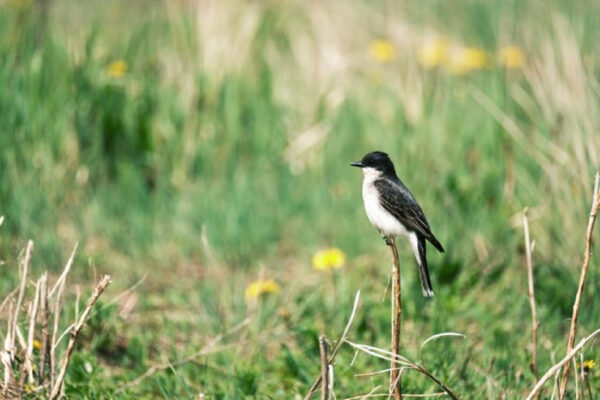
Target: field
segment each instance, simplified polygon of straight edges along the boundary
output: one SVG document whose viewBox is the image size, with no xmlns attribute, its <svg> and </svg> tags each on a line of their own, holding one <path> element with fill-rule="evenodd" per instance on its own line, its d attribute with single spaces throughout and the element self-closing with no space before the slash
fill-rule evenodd
<svg viewBox="0 0 600 400">
<path fill-rule="evenodd" d="M 403 298 L 402 355 L 419 362 L 464 399 L 524 399 L 537 380 L 531 368 L 532 338 L 522 212 L 528 208 L 538 320 L 538 377 L 563 358 L 582 263 L 596 170 L 600 170 L 600 53 L 598 45 L 600 2 L 435 0 L 422 2 L 362 1 L 146 1 L 0 0 L 0 217 L 0 302 L 19 284 L 19 264 L 29 239 L 34 242 L 27 299 L 36 291 L 33 283 L 46 269 L 54 283 L 78 243 L 66 288 L 61 326 L 65 330 L 104 273 L 113 277 L 78 338 L 63 388 L 71 399 L 301 399 L 320 372 L 318 336 L 323 333 L 334 346 L 347 325 L 357 291 L 360 299 L 347 341 L 390 349 L 390 251 L 364 215 L 361 193 L 362 174 L 348 165 L 374 149 L 389 153 L 402 180 L 417 198 L 447 253 L 440 254 L 430 245 L 428 255 L 436 297 L 432 300 L 422 298 L 415 262 L 408 242 L 400 240 Z M 389 363 L 343 344 L 334 365 L 336 399 L 387 392 L 388 373 L 368 374 L 389 368 Z M 600 327 L 600 275 L 596 245 L 583 293 L 576 342 Z M 600 374 L 591 361 L 600 362 L 600 347 L 592 340 L 578 359 L 589 366 L 585 374 L 591 393 L 600 397 Z M 416 371 L 405 371 L 401 382 L 404 393 L 439 393 L 439 387 Z M 428 337 L 443 332 L 459 332 L 466 337 L 443 337 L 421 346 Z M 314 254 L 332 248 L 340 250 L 320 265 Z M 4 343 L 7 309 L 0 308 L 0 338 Z M 575 399 L 575 378 L 571 376 L 566 399 Z M 44 398 L 44 390 L 31 390 L 25 398 Z M 542 398 L 552 396 L 553 379 L 545 387 Z"/>
</svg>

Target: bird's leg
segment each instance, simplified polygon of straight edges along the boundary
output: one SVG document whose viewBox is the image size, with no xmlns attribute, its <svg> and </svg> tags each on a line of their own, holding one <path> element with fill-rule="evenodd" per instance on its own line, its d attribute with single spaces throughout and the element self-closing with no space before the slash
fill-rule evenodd
<svg viewBox="0 0 600 400">
<path fill-rule="evenodd" d="M 391 246 L 394 244 L 394 241 L 392 236 L 383 236 L 383 238 L 385 241 L 386 245 Z"/>
</svg>

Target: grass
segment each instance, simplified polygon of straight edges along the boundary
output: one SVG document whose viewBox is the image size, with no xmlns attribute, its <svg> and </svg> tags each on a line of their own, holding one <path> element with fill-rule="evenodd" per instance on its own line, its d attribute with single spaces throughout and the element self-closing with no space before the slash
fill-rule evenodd
<svg viewBox="0 0 600 400">
<path fill-rule="evenodd" d="M 147 276 L 137 289 L 91 316 L 66 378 L 66 394 L 74 398 L 198 398 L 292 398 L 305 394 L 319 371 L 318 336 L 340 337 L 359 288 L 363 297 L 348 340 L 389 348 L 389 253 L 384 243 L 367 223 L 361 203 L 359 174 L 347 165 L 375 148 L 389 152 L 401 177 L 416 196 L 447 253 L 429 252 L 436 300 L 422 299 L 409 246 L 400 241 L 404 300 L 402 346 L 406 357 L 417 360 L 420 343 L 433 334 L 450 331 L 465 333 L 466 339 L 429 342 L 423 355 L 427 368 L 465 398 L 475 393 L 489 399 L 524 397 L 535 381 L 529 366 L 530 328 L 521 210 L 529 206 L 537 305 L 539 321 L 539 368 L 542 373 L 563 356 L 581 258 L 594 172 L 600 168 L 599 59 L 596 49 L 598 5 L 592 3 L 435 1 L 417 5 L 374 2 L 307 4 L 303 2 L 123 3 L 112 1 L 81 4 L 67 0 L 48 1 L 47 15 L 36 2 L 0 1 L 0 214 L 6 217 L 0 231 L 1 293 L 11 291 L 18 279 L 18 255 L 29 238 L 35 242 L 32 266 L 35 276 L 47 269 L 58 275 L 76 241 L 81 242 L 66 297 L 87 294 L 97 274 L 111 274 L 113 281 L 99 305 Z M 493 59 L 504 44 L 516 44 L 525 51 L 525 67 L 511 72 L 495 64 L 461 76 L 443 69 L 425 70 L 417 61 L 418 50 L 431 38 L 442 35 L 451 43 L 483 48 Z M 386 375 L 355 379 L 354 374 L 383 369 L 389 363 L 360 354 L 351 366 L 354 351 L 344 346 L 337 357 L 335 384 L 337 397 L 355 396 L 385 382 Z M 578 339 L 598 328 L 598 271 L 593 258 L 583 300 Z M 249 325 L 223 338 L 209 354 L 192 362 L 158 371 L 132 388 L 121 389 L 152 366 L 184 358 L 249 317 Z M 345 268 L 327 274 L 310 269 L 311 254 L 332 245 L 348 254 Z M 259 277 L 275 279 L 282 291 L 253 303 L 243 297 L 246 286 Z M 369 55 L 369 44 L 376 39 L 390 40 L 396 52 L 393 61 L 382 64 Z M 406 393 L 437 391 L 425 378 L 407 372 L 402 382 Z M 108 68 L 119 59 L 127 65 L 123 76 L 111 76 Z M 586 348 L 585 359 L 599 359 L 596 346 Z M 592 370 L 590 383 L 597 393 L 600 382 Z"/>
</svg>

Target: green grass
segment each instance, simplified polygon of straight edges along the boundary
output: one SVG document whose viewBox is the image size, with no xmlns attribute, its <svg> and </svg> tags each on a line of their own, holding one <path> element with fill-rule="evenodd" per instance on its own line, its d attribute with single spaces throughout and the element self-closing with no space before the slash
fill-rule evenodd
<svg viewBox="0 0 600 400">
<path fill-rule="evenodd" d="M 362 290 L 361 304 L 349 338 L 355 342 L 389 347 L 389 251 L 364 216 L 360 191 L 361 175 L 347 164 L 378 148 L 391 154 L 400 176 L 422 204 L 434 231 L 448 252 L 442 255 L 429 251 L 436 300 L 422 299 L 410 248 L 402 242 L 404 320 L 403 353 L 416 361 L 422 341 L 444 330 L 466 333 L 466 340 L 442 339 L 427 346 L 423 356 L 427 367 L 464 398 L 523 398 L 535 379 L 529 368 L 530 332 L 522 227 L 516 222 L 523 207 L 530 207 L 540 334 L 540 368 L 543 372 L 562 356 L 581 260 L 594 172 L 600 168 L 599 56 L 596 50 L 598 4 L 594 3 L 441 1 L 400 5 L 382 1 L 317 4 L 298 2 L 221 2 L 217 4 L 93 2 L 85 5 L 66 0 L 50 1 L 48 16 L 34 2 L 0 1 L 0 214 L 7 218 L 0 229 L 1 291 L 7 294 L 17 280 L 17 256 L 29 238 L 35 241 L 34 276 L 46 269 L 57 275 L 76 241 L 81 244 L 70 283 L 88 291 L 97 274 L 108 273 L 114 278 L 105 302 L 147 274 L 147 278 L 128 300 L 135 307 L 123 317 L 124 301 L 94 314 L 68 373 L 66 391 L 70 398 L 197 398 L 202 391 L 209 399 L 290 398 L 305 394 L 319 370 L 317 336 L 323 332 L 332 341 L 342 334 L 357 290 Z M 522 70 L 506 71 L 497 64 L 463 76 L 421 68 L 416 59 L 419 46 L 436 34 L 453 43 L 480 47 L 493 55 L 505 44 L 520 45 L 527 63 Z M 385 385 L 386 375 L 355 379 L 354 374 L 383 369 L 387 364 L 361 354 L 351 366 L 354 352 L 345 345 L 335 366 L 337 398 L 367 393 L 375 385 Z M 249 325 L 222 340 L 211 355 L 152 375 L 130 390 L 118 390 L 153 365 L 181 359 L 248 317 Z M 585 290 L 579 336 L 598 328 L 600 278 L 594 257 Z M 329 245 L 341 248 L 348 256 L 347 266 L 331 275 L 310 269 L 312 253 Z M 260 276 L 276 279 L 282 290 L 251 305 L 243 298 L 246 285 Z M 384 65 L 369 57 L 368 45 L 377 38 L 389 39 L 396 48 L 396 60 Z M 403 382 L 407 393 L 437 391 L 425 378 L 409 372 Z M 123 77 L 110 77 L 109 64 L 123 59 L 128 69 Z M 585 352 L 586 358 L 598 360 L 598 349 L 592 345 Z M 597 372 L 590 377 L 594 391 L 600 390 Z"/>
</svg>

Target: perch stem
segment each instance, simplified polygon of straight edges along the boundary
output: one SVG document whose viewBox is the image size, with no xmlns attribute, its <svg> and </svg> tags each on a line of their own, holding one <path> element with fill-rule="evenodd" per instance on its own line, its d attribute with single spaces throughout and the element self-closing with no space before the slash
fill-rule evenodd
<svg viewBox="0 0 600 400">
<path fill-rule="evenodd" d="M 321 400 L 328 400 L 328 368 L 327 347 L 327 343 L 326 338 L 323 334 L 319 339 L 320 354 L 321 360 L 321 375 L 322 385 Z"/>
<path fill-rule="evenodd" d="M 600 192 L 598 189 L 600 181 L 600 171 L 595 174 L 595 181 L 592 202 L 585 239 L 585 249 L 584 258 L 581 270 L 580 278 L 573 308 L 573 312 L 571 320 L 571 324 L 567 344 L 567 354 L 573 349 L 575 340 L 578 318 L 580 310 L 582 295 L 591 257 L 591 246 L 593 230 L 600 208 Z M 570 365 L 568 362 L 564 367 L 562 374 L 562 378 L 559 393 L 559 399 L 563 399 L 565 395 Z"/>
<path fill-rule="evenodd" d="M 398 250 L 395 241 L 394 237 L 386 237 L 386 244 L 391 248 L 393 256 L 393 273 L 392 304 L 392 358 L 390 376 L 390 393 L 393 393 L 394 400 L 402 400 L 400 375 L 400 367 L 397 360 L 399 353 L 400 344 L 401 322 L 402 307 L 401 298 L 401 273 Z"/>
</svg>

